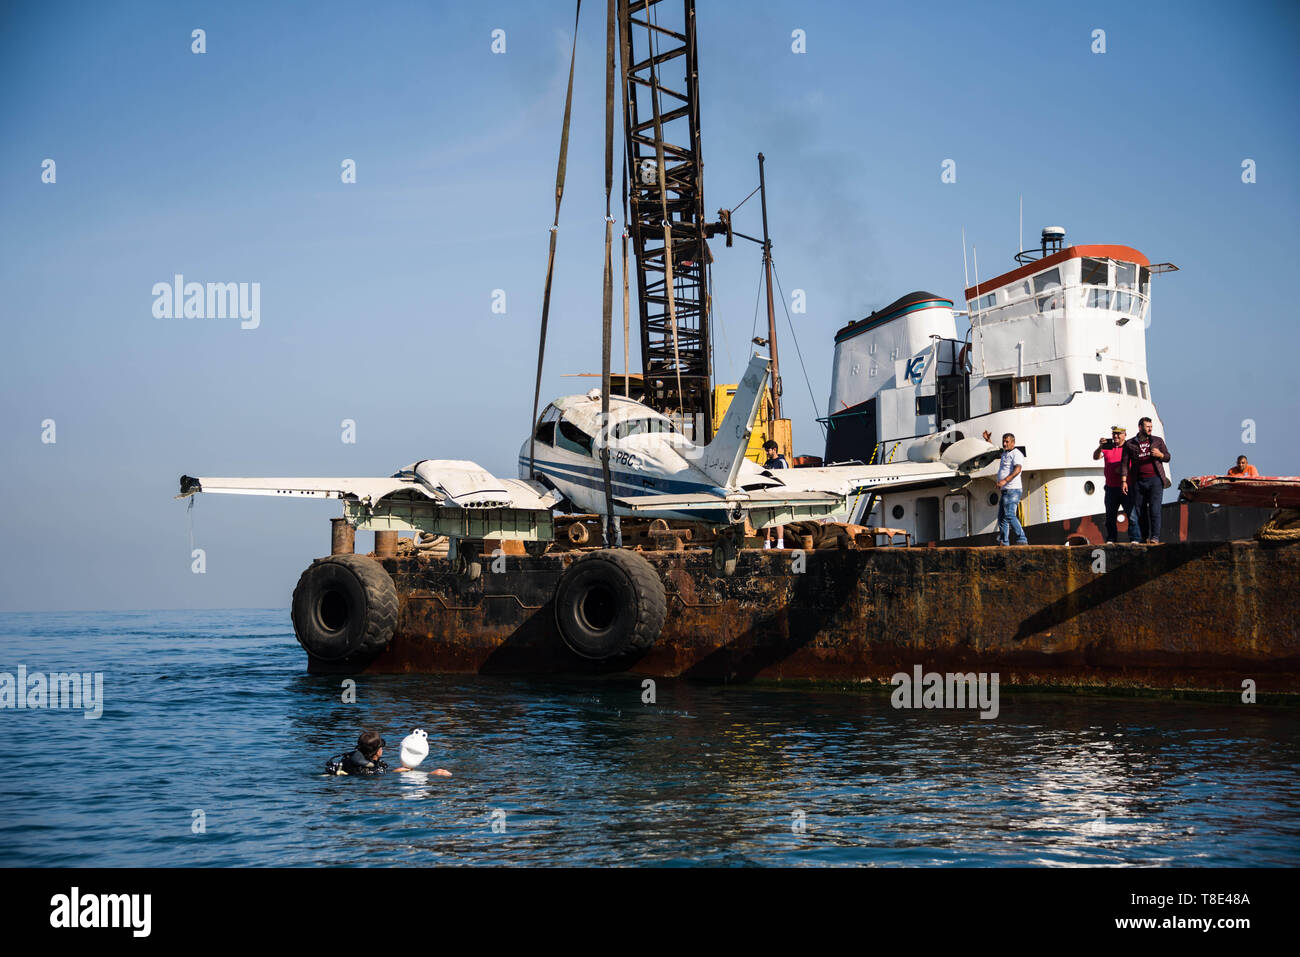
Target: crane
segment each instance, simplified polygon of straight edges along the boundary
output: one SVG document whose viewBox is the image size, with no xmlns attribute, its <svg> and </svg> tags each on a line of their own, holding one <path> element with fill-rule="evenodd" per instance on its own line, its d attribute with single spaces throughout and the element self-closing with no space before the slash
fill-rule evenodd
<svg viewBox="0 0 1300 957">
<path fill-rule="evenodd" d="M 712 436 L 710 307 L 707 265 L 712 261 L 706 238 L 727 230 L 727 221 L 708 223 L 703 203 L 695 8 L 695 0 L 619 0 L 619 14 L 628 204 L 627 226 L 635 254 L 645 403 L 679 421 L 686 433 L 703 442 Z"/>
<path fill-rule="evenodd" d="M 760 341 L 773 358 L 773 383 L 760 415 L 766 437 L 776 438 L 780 447 L 790 452 L 790 421 L 780 417 L 781 383 L 772 292 L 771 244 L 767 229 L 766 195 L 762 153 L 758 155 L 763 231 L 761 240 L 732 229 L 732 210 L 718 209 L 718 220 L 710 222 L 704 213 L 695 0 L 618 0 L 626 163 L 627 228 L 635 253 L 644 393 L 643 401 L 676 421 L 697 443 L 711 440 L 715 426 L 709 276 L 712 258 L 707 239 L 722 234 L 729 248 L 737 236 L 763 247 L 767 290 L 768 338 Z"/>
</svg>

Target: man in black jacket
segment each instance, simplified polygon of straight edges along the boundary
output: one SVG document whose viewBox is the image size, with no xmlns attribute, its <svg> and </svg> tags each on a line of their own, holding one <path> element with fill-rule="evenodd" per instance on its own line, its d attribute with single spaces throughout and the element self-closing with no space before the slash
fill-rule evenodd
<svg viewBox="0 0 1300 957">
<path fill-rule="evenodd" d="M 380 760 L 386 742 L 376 731 L 365 731 L 359 736 L 356 749 L 343 757 L 341 762 L 331 761 L 327 768 L 328 773 L 364 776 L 374 776 L 388 769 L 388 765 Z"/>
<path fill-rule="evenodd" d="M 1152 421 L 1148 416 L 1139 420 L 1137 434 L 1125 443 L 1121 460 L 1122 489 L 1124 494 L 1135 493 L 1135 510 L 1147 544 L 1158 544 L 1161 532 L 1161 516 L 1163 492 L 1171 483 L 1165 472 L 1164 463 L 1170 461 L 1170 454 L 1163 439 L 1150 433 Z"/>
</svg>

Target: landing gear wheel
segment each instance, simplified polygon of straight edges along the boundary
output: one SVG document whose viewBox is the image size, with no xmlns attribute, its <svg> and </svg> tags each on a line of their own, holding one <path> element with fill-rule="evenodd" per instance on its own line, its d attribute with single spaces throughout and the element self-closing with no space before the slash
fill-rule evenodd
<svg viewBox="0 0 1300 957">
<path fill-rule="evenodd" d="M 600 661 L 648 650 L 660 633 L 666 616 L 666 597 L 662 581 L 648 561 L 636 553 L 622 550 L 606 549 L 593 552 L 575 561 L 565 572 L 557 585 L 554 602 L 557 627 L 566 646 L 580 657 Z"/>
<path fill-rule="evenodd" d="M 480 553 L 472 546 L 465 545 L 462 541 L 457 543 L 457 556 L 455 562 L 455 568 L 457 573 L 469 581 L 477 581 L 482 575 L 482 563 Z"/>
<path fill-rule="evenodd" d="M 291 615 L 297 639 L 308 654 L 323 661 L 337 661 L 354 656 L 371 657 L 386 647 L 396 628 L 399 606 L 394 582 L 376 560 L 361 555 L 341 554 L 317 560 L 303 572 L 293 593 Z"/>
<path fill-rule="evenodd" d="M 732 577 L 736 571 L 738 560 L 738 547 L 733 533 L 729 531 L 719 535 L 712 551 L 712 565 L 714 573 L 720 577 Z"/>
</svg>

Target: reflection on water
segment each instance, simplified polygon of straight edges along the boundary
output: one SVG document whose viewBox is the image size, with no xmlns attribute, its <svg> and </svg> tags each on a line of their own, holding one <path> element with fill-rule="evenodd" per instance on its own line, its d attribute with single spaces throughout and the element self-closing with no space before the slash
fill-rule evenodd
<svg viewBox="0 0 1300 957">
<path fill-rule="evenodd" d="M 570 681 L 452 676 L 363 676 L 356 679 L 356 705 L 341 702 L 341 678 L 307 676 L 283 611 L 0 616 L 0 670 L 104 671 L 104 717 L 89 722 L 76 712 L 0 710 L 9 742 L 37 758 L 0 780 L 0 865 L 676 864 L 853 865 L 1141 864 L 1293 865 L 1300 862 L 1298 713 L 1244 705 L 1004 694 L 999 718 L 983 722 L 971 711 L 894 711 L 887 696 L 658 682 L 656 705 L 642 704 L 640 681 Z M 379 729 L 394 746 L 414 726 L 428 730 L 431 752 L 422 769 L 448 768 L 451 779 L 421 772 L 374 779 L 330 778 L 320 773 L 327 758 L 351 747 L 361 727 Z M 206 830 L 193 833 L 199 811 Z"/>
</svg>

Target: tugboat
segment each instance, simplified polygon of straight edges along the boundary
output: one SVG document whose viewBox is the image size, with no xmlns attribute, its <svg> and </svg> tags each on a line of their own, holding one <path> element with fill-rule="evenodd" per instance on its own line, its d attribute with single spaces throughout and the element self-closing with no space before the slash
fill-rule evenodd
<svg viewBox="0 0 1300 957">
<path fill-rule="evenodd" d="M 928 292 L 914 292 L 840 329 L 836 335 L 825 457 L 826 462 L 932 461 L 952 442 L 989 432 L 996 444 L 1009 431 L 1026 459 L 1021 519 L 1027 530 L 1040 525 L 1037 541 L 1059 540 L 1062 529 L 1104 510 L 1103 462 L 1091 458 L 1099 440 L 1118 422 L 1133 430 L 1140 417 L 1151 417 L 1157 434 L 1164 434 L 1147 373 L 1145 331 L 1149 323 L 1151 275 L 1178 269 L 1170 263 L 1152 264 L 1142 252 L 1125 245 L 1066 245 L 1063 227 L 1043 228 L 1040 248 L 1018 252 L 1016 268 L 965 289 L 966 310 L 955 310 L 953 300 Z M 967 543 L 974 536 L 996 532 L 998 498 L 992 476 L 982 474 L 964 487 L 933 483 L 886 490 L 877 497 L 862 496 L 848 517 L 853 523 L 891 526 L 909 532 L 915 542 Z M 964 336 L 958 333 L 957 316 L 968 320 Z"/>
</svg>

